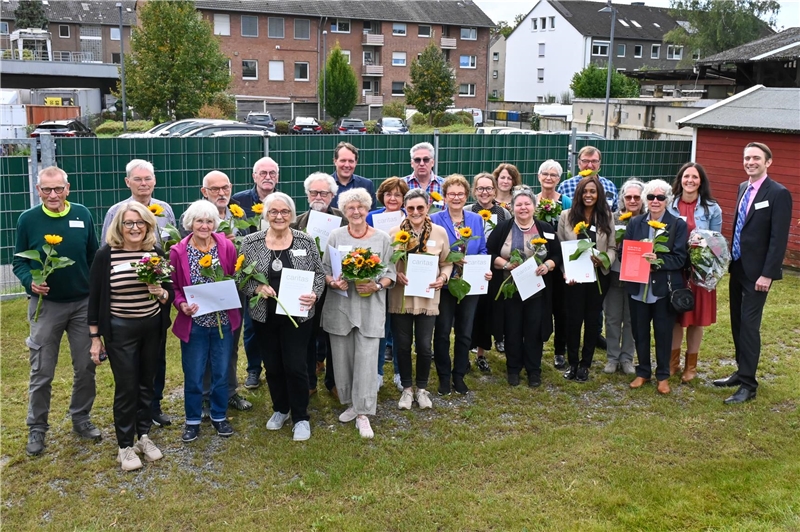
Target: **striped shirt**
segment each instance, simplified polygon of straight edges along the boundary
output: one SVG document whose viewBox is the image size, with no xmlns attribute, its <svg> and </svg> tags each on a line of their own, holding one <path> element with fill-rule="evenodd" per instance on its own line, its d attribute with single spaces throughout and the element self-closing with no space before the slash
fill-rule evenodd
<svg viewBox="0 0 800 532">
<path fill-rule="evenodd" d="M 141 251 L 127 251 L 119 249 L 111 249 L 110 293 L 110 308 L 111 316 L 130 319 L 151 317 L 158 314 L 160 310 L 158 301 L 148 298 L 150 294 L 146 284 L 138 280 L 134 266 L 127 267 L 126 264 L 136 263 L 141 259 L 145 252 Z"/>
</svg>

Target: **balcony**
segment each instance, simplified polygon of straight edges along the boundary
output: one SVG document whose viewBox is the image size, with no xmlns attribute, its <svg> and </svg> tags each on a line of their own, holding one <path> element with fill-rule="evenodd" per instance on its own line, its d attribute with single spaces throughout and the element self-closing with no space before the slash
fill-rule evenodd
<svg viewBox="0 0 800 532">
<path fill-rule="evenodd" d="M 384 35 L 382 34 L 362 33 L 362 46 L 384 46 Z"/>
<path fill-rule="evenodd" d="M 368 105 L 383 105 L 383 96 L 377 95 L 364 95 L 362 99 L 362 103 Z"/>
<path fill-rule="evenodd" d="M 441 37 L 441 48 L 444 49 L 456 49 L 457 43 L 457 42 L 456 38 Z"/>
<path fill-rule="evenodd" d="M 37 50 L 23 49 L 21 57 L 18 49 L 10 48 L 0 50 L 0 56 L 4 59 L 31 61 L 51 61 L 81 63 L 101 63 L 101 61 L 96 60 L 92 52 L 53 51 L 51 60 L 48 54 L 47 50 Z"/>
<path fill-rule="evenodd" d="M 366 76 L 381 77 L 384 75 L 384 67 L 381 65 L 363 65 L 362 70 L 362 76 Z"/>
</svg>

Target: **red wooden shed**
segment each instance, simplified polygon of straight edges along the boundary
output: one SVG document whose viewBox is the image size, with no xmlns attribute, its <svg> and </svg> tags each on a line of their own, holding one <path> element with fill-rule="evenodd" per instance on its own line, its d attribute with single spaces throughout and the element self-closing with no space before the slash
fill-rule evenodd
<svg viewBox="0 0 800 532">
<path fill-rule="evenodd" d="M 800 161 L 800 88 L 771 88 L 757 85 L 678 121 L 679 127 L 693 127 L 692 160 L 704 166 L 708 174 L 713 194 L 719 202 L 723 212 L 723 234 L 730 240 L 733 229 L 732 224 L 739 184 L 747 179 L 743 169 L 743 148 L 750 142 L 761 142 L 767 144 L 773 153 L 773 162 L 768 171 L 770 178 L 783 184 L 792 194 L 793 202 L 792 224 L 784 264 L 800 269 Z"/>
</svg>

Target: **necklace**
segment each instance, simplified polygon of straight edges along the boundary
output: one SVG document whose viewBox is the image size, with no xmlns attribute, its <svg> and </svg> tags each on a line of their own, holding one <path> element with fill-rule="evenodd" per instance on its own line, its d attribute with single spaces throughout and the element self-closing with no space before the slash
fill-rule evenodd
<svg viewBox="0 0 800 532">
<path fill-rule="evenodd" d="M 283 264 L 281 260 L 281 256 L 284 250 L 279 250 L 277 254 L 273 260 L 271 264 L 272 269 L 276 272 L 280 272 L 283 268 Z M 274 255 L 274 251 L 270 250 L 271 254 Z"/>
<path fill-rule="evenodd" d="M 353 238 L 360 239 L 365 237 L 369 231 L 369 226 L 367 226 L 363 234 L 359 235 L 354 234 L 351 229 L 350 225 L 348 224 L 347 228 L 348 232 Z"/>
<path fill-rule="evenodd" d="M 525 228 L 523 228 L 515 219 L 515 223 L 520 230 L 524 233 L 525 233 L 531 230 L 531 229 L 534 225 L 534 223 L 532 223 L 529 227 Z"/>
<path fill-rule="evenodd" d="M 203 248 L 202 246 L 198 245 L 197 241 L 196 241 L 193 236 L 191 240 L 193 246 L 199 251 L 203 252 L 204 253 L 208 253 L 214 245 L 213 238 L 212 236 L 211 242 L 207 247 Z"/>
</svg>

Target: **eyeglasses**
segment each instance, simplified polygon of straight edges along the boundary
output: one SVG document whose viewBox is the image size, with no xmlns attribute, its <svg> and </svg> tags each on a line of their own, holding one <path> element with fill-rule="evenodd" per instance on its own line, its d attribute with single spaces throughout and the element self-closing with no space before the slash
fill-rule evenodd
<svg viewBox="0 0 800 532">
<path fill-rule="evenodd" d="M 384 198 L 403 198 L 403 194 L 392 192 L 390 193 L 386 193 L 384 194 Z"/>
<path fill-rule="evenodd" d="M 45 196 L 49 196 L 52 192 L 54 192 L 58 195 L 62 194 L 66 189 L 65 185 L 60 187 L 40 187 L 39 189 Z"/>
<path fill-rule="evenodd" d="M 287 218 L 291 216 L 291 211 L 287 209 L 283 209 L 285 210 L 270 210 L 267 212 L 268 216 L 272 218 L 276 218 L 279 216 L 284 217 L 282 218 Z"/>
<path fill-rule="evenodd" d="M 197 225 L 198 227 L 207 226 L 212 226 L 212 228 L 215 224 L 215 220 L 201 219 L 196 219 L 193 221 L 193 225 Z"/>
<path fill-rule="evenodd" d="M 624 198 L 625 201 L 639 201 L 641 200 L 641 196 L 633 196 L 628 195 L 624 196 Z"/>
<path fill-rule="evenodd" d="M 555 173 L 547 173 L 541 172 L 543 173 L 538 174 L 543 177 L 549 177 L 555 179 L 559 179 L 560 177 L 560 175 Z"/>
<path fill-rule="evenodd" d="M 123 221 L 122 224 L 125 228 L 129 229 L 133 229 L 135 227 L 142 228 L 147 227 L 147 223 L 146 222 L 142 220 L 137 220 L 139 221 Z"/>
<path fill-rule="evenodd" d="M 143 177 L 129 178 L 130 181 L 139 184 L 145 182 L 151 182 L 155 180 L 154 176 L 146 176 L 148 177 Z"/>
<path fill-rule="evenodd" d="M 646 196 L 648 201 L 658 200 L 660 202 L 664 202 L 667 198 L 667 196 L 663 194 L 659 194 L 657 195 L 653 194 L 649 194 Z"/>
<path fill-rule="evenodd" d="M 231 185 L 224 185 L 226 186 L 216 187 L 204 187 L 206 190 L 213 194 L 217 194 L 221 192 L 227 192 L 231 190 Z"/>
<path fill-rule="evenodd" d="M 321 191 L 309 190 L 308 192 L 308 196 L 313 198 L 317 196 L 322 197 L 327 197 L 332 194 L 331 193 L 330 191 Z"/>
<path fill-rule="evenodd" d="M 429 207 L 425 206 L 408 206 L 404 208 L 406 209 L 406 211 L 410 213 L 417 212 L 423 213 L 427 211 Z"/>
<path fill-rule="evenodd" d="M 412 161 L 418 165 L 422 163 L 426 164 L 433 160 L 433 159 L 428 157 L 424 157 L 420 158 L 418 156 L 417 158 L 413 158 Z"/>
<path fill-rule="evenodd" d="M 353 212 L 365 211 L 368 209 L 362 205 L 359 205 L 355 206 L 350 206 L 343 210 L 348 213 Z"/>
<path fill-rule="evenodd" d="M 476 192 L 483 193 L 491 192 L 494 191 L 494 187 L 493 186 L 490 186 L 486 187 L 476 187 Z"/>
<path fill-rule="evenodd" d="M 447 193 L 446 196 L 447 197 L 451 199 L 462 199 L 466 197 L 466 194 L 462 192 L 458 193 Z"/>
<path fill-rule="evenodd" d="M 580 162 L 584 164 L 589 164 L 596 165 L 600 164 L 600 159 L 580 159 Z"/>
<path fill-rule="evenodd" d="M 261 171 L 257 173 L 258 176 L 263 178 L 268 176 L 274 178 L 278 176 L 278 172 L 273 170 L 274 171 Z"/>
</svg>

